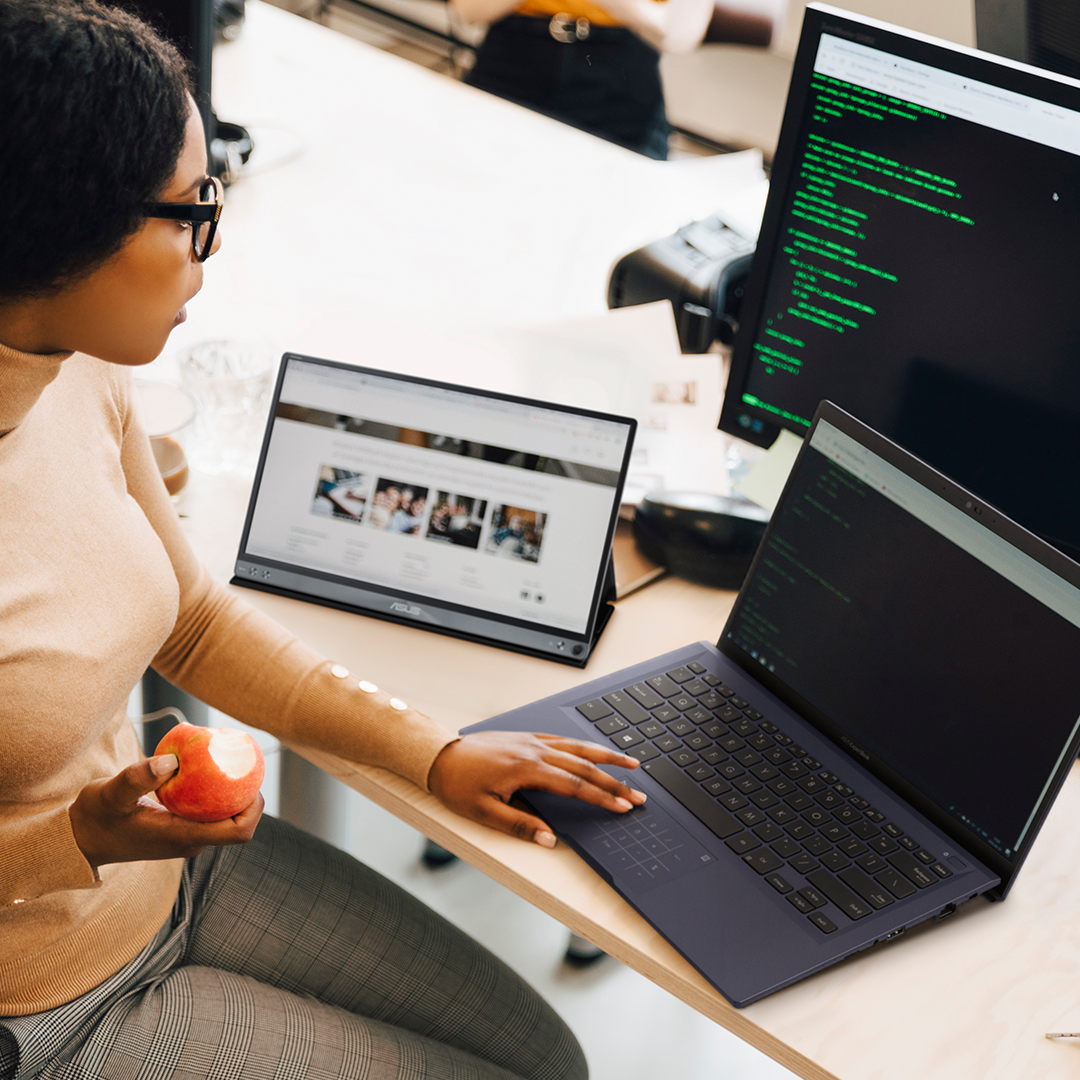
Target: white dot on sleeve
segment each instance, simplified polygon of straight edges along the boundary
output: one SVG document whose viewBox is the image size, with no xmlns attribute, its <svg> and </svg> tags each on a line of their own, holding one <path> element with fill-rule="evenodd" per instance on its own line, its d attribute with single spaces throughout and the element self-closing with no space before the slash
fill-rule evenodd
<svg viewBox="0 0 1080 1080">
<path fill-rule="evenodd" d="M 389 703 L 392 708 L 398 711 L 405 711 L 408 707 L 406 703 L 398 698 L 391 698 Z"/>
<path fill-rule="evenodd" d="M 361 680 L 358 685 L 361 690 L 367 693 L 375 693 L 378 689 L 377 685 L 365 680 Z"/>
<path fill-rule="evenodd" d="M 349 676 L 349 672 L 347 668 L 340 664 L 335 664 L 331 669 L 331 674 L 338 679 L 343 679 Z"/>
</svg>

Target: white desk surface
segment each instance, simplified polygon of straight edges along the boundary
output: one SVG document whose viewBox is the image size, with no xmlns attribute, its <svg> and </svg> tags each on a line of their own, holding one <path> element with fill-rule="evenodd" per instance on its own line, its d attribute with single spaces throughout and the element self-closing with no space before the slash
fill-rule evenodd
<svg viewBox="0 0 1080 1080">
<path fill-rule="evenodd" d="M 619 251 L 663 233 L 655 205 L 633 222 L 634 200 L 625 195 L 643 174 L 624 152 L 252 2 L 242 38 L 216 55 L 216 105 L 226 119 L 276 124 L 304 134 L 307 150 L 298 160 L 233 188 L 224 222 L 226 248 L 208 265 L 208 293 L 194 303 L 174 346 L 218 334 L 272 336 L 288 348 L 370 363 L 374 348 L 382 365 L 439 368 L 444 323 L 517 325 L 599 313 L 608 266 Z M 741 1010 L 735 1010 L 566 847 L 545 851 L 460 820 L 399 777 L 312 754 L 313 760 L 804 1077 L 846 1080 L 1055 1080 L 1080 1073 L 1080 1044 L 1048 1042 L 1043 1033 L 1080 1028 L 1080 938 L 1075 927 L 1080 861 L 1072 823 L 1080 819 L 1080 780 L 1075 769 L 1008 901 L 997 906 L 978 901 L 943 925 L 929 925 Z M 392 690 L 454 729 L 699 638 L 716 640 L 734 597 L 670 578 L 622 600 L 586 672 L 248 590 L 244 595 L 325 654 Z M 245 482 L 197 476 L 189 495 L 187 528 L 197 550 L 218 578 L 229 579 L 246 503 Z M 168 355 L 155 365 L 161 375 L 171 371 Z M 457 369 L 442 374 L 468 381 Z"/>
</svg>

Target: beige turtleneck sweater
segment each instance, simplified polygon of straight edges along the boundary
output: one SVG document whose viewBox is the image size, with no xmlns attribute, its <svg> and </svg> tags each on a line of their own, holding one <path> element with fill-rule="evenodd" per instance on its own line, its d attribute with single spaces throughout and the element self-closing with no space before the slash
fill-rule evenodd
<svg viewBox="0 0 1080 1080">
<path fill-rule="evenodd" d="M 30 1014 L 68 1002 L 94 987 L 138 954 L 168 917 L 178 890 L 181 860 L 108 864 L 95 874 L 74 842 L 67 809 L 88 780 L 113 776 L 142 755 L 126 711 L 129 693 L 149 663 L 176 685 L 230 715 L 285 739 L 393 770 L 424 788 L 435 756 L 453 737 L 420 713 L 390 710 L 388 694 L 363 694 L 355 680 L 331 676 L 331 664 L 208 577 L 186 542 L 133 406 L 130 371 L 83 355 L 30 356 L 0 346 L 0 432 L 10 429 L 0 440 L 0 1016 Z"/>
</svg>

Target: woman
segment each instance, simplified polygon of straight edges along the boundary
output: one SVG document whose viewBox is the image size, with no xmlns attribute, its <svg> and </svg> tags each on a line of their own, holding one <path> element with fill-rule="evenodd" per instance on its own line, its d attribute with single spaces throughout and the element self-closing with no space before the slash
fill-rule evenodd
<svg viewBox="0 0 1080 1080">
<path fill-rule="evenodd" d="M 364 866 L 281 823 L 261 818 L 261 801 L 224 823 L 198 824 L 177 818 L 146 797 L 177 768 L 174 756 L 143 759 L 125 710 L 128 696 L 146 665 L 228 714 L 290 740 L 395 770 L 466 816 L 550 848 L 555 839 L 540 820 L 507 805 L 520 787 L 546 788 L 620 811 L 644 799 L 596 767 L 635 762 L 595 746 L 541 736 L 448 737 L 439 726 L 322 658 L 208 578 L 184 539 L 133 406 L 130 369 L 156 358 L 202 283 L 202 263 L 219 245 L 220 188 L 207 180 L 204 137 L 179 56 L 136 19 L 88 0 L 0 0 L 0 642 L 0 1078 L 19 1077 L 447 1076 L 558 1078 L 584 1075 L 584 1063 L 572 1035 L 535 993 L 485 951 Z"/>
<path fill-rule="evenodd" d="M 658 61 L 662 52 L 689 52 L 701 44 L 713 11 L 713 0 L 605 0 L 601 6 L 588 0 L 453 0 L 454 10 L 468 23 L 491 23 L 466 82 L 529 107 L 653 158 L 667 159 L 668 130 Z"/>
</svg>

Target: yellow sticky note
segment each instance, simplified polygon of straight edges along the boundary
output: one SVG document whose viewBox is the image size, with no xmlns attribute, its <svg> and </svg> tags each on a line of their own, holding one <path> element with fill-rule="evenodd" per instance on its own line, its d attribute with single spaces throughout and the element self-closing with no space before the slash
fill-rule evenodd
<svg viewBox="0 0 1080 1080">
<path fill-rule="evenodd" d="M 787 429 L 782 429 L 778 437 L 762 459 L 751 468 L 745 478 L 733 485 L 734 490 L 742 496 L 771 511 L 775 509 L 803 441 L 802 437 Z"/>
</svg>

